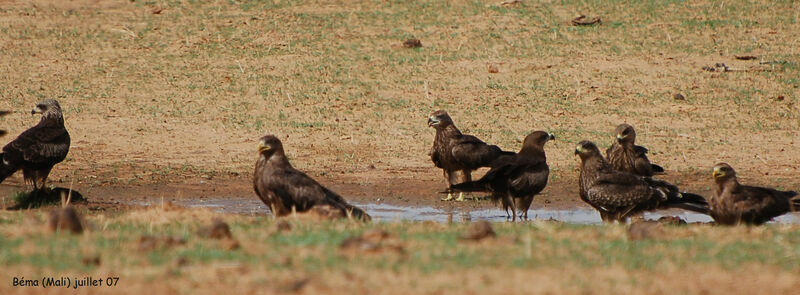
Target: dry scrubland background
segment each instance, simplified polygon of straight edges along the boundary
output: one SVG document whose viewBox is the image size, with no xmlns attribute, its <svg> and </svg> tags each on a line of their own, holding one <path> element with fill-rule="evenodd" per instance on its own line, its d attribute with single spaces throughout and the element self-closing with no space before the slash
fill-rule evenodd
<svg viewBox="0 0 800 295">
<path fill-rule="evenodd" d="M 517 150 L 521 139 L 531 130 L 542 129 L 556 133 L 558 140 L 547 145 L 555 182 L 575 178 L 577 163 L 571 152 L 577 140 L 592 139 L 606 147 L 616 124 L 627 121 L 637 127 L 640 142 L 651 148 L 655 162 L 707 186 L 709 167 L 719 160 L 732 163 L 745 177 L 765 184 L 797 188 L 800 100 L 800 7 L 791 1 L 525 1 L 513 7 L 500 7 L 493 1 L 217 1 L 136 1 L 5 1 L 0 4 L 0 107 L 20 112 L 0 120 L 14 136 L 39 120 L 25 113 L 39 98 L 54 97 L 61 101 L 74 142 L 68 158 L 50 177 L 56 181 L 74 178 L 84 184 L 144 183 L 205 177 L 249 177 L 255 157 L 254 142 L 265 133 L 279 134 L 296 166 L 317 176 L 353 175 L 358 178 L 439 177 L 426 156 L 434 133 L 425 123 L 427 115 L 434 109 L 447 109 L 461 129 L 510 150 Z M 573 28 L 568 21 L 579 14 L 602 16 L 602 26 Z M 710 73 L 700 68 L 720 62 L 747 71 Z M 411 37 L 421 38 L 424 48 L 402 49 L 401 42 Z M 736 61 L 733 55 L 756 55 L 757 61 Z M 488 64 L 498 64 L 499 73 L 488 73 Z M 673 100 L 673 93 L 682 93 L 686 100 Z M 762 61 L 779 61 L 772 65 L 758 65 Z"/>
</svg>

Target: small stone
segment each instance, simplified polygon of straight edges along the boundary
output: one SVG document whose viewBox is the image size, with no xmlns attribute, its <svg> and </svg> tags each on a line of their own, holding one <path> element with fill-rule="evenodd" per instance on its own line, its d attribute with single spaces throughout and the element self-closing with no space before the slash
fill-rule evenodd
<svg viewBox="0 0 800 295">
<path fill-rule="evenodd" d="M 683 94 L 679 93 L 675 93 L 674 95 L 673 93 L 673 99 L 678 100 L 685 100 L 685 96 Z"/>
</svg>

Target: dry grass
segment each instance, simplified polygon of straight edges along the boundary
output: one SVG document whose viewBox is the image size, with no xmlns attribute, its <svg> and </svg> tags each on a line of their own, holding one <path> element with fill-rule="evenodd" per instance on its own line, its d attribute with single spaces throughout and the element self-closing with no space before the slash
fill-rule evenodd
<svg viewBox="0 0 800 295">
<path fill-rule="evenodd" d="M 29 212 L 0 212 L 0 261 L 3 265 L 0 276 L 9 283 L 13 277 L 40 278 L 44 276 L 96 277 L 119 276 L 119 286 L 91 289 L 98 293 L 185 292 L 216 293 L 224 291 L 245 292 L 331 294 L 351 293 L 362 294 L 527 294 L 532 293 L 585 294 L 629 293 L 658 294 L 679 292 L 685 294 L 722 294 L 726 293 L 769 294 L 789 293 L 800 286 L 796 279 L 800 271 L 800 229 L 796 226 L 738 227 L 732 228 L 701 225 L 664 227 L 661 238 L 635 241 L 628 239 L 624 226 L 579 226 L 548 222 L 516 224 L 492 224 L 498 236 L 476 242 L 459 239 L 470 228 L 467 224 L 395 223 L 312 222 L 288 217 L 289 230 L 270 219 L 239 216 L 223 216 L 204 210 L 156 207 L 114 215 L 92 214 L 86 217 L 88 229 L 83 235 L 55 234 L 47 229 L 46 214 Z M 230 225 L 233 238 L 241 247 L 230 250 L 229 241 L 206 238 L 196 232 L 219 217 Z M 5 293 L 42 292 L 41 288 L 19 288 L 4 284 L 0 289 Z M 344 240 L 363 235 L 364 246 L 339 247 Z M 64 289 L 50 289 L 50 293 L 62 293 Z"/>
<path fill-rule="evenodd" d="M 56 180 L 77 177 L 81 184 L 142 183 L 192 177 L 235 176 L 249 173 L 254 159 L 253 142 L 264 133 L 274 133 L 286 140 L 288 152 L 298 167 L 318 175 L 353 174 L 373 183 L 388 171 L 395 177 L 431 177 L 436 174 L 425 155 L 433 133 L 423 122 L 430 111 L 441 108 L 449 110 L 460 127 L 504 148 L 517 149 L 521 138 L 534 128 L 553 131 L 560 139 L 548 147 L 554 178 L 573 178 L 576 162 L 569 152 L 579 139 L 591 139 L 607 145 L 615 124 L 628 121 L 638 128 L 641 142 L 651 148 L 654 161 L 695 181 L 707 182 L 706 172 L 716 161 L 729 161 L 744 175 L 766 184 L 793 186 L 798 172 L 796 131 L 800 126 L 798 47 L 800 39 L 796 2 L 645 1 L 625 4 L 605 1 L 530 2 L 501 6 L 493 1 L 389 1 L 307 1 L 288 3 L 276 1 L 68 1 L 5 1 L 0 10 L 1 67 L 7 70 L 0 77 L 0 108 L 20 111 L 0 121 L 16 134 L 35 122 L 23 113 L 40 97 L 57 97 L 64 106 L 74 145 L 65 165 L 53 172 Z M 568 22 L 578 14 L 602 16 L 602 26 L 574 27 Z M 720 62 L 741 70 L 753 67 L 758 71 L 704 72 L 701 67 Z M 401 43 L 412 37 L 419 38 L 425 47 L 408 49 Z M 756 55 L 756 61 L 736 61 L 733 55 Z M 673 100 L 673 94 L 681 92 L 686 100 Z M 497 67 L 498 73 L 487 72 L 487 65 Z M 770 66 L 757 63 L 779 60 Z"/>
</svg>

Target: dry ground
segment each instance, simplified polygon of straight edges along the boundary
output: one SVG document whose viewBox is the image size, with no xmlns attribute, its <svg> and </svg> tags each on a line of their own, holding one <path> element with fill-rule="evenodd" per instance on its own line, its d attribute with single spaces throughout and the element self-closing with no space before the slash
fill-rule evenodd
<svg viewBox="0 0 800 295">
<path fill-rule="evenodd" d="M 772 225 L 763 227 L 662 226 L 647 240 L 630 240 L 623 225 L 582 226 L 543 221 L 522 224 L 500 223 L 493 225 L 498 237 L 474 241 L 460 239 L 469 229 L 466 224 L 318 222 L 303 216 L 274 220 L 257 217 L 222 215 L 205 210 L 187 210 L 167 206 L 145 209 L 134 209 L 118 215 L 96 213 L 86 218 L 87 230 L 82 236 L 51 232 L 46 225 L 46 213 L 0 211 L 0 263 L 1 293 L 6 294 L 73 294 L 73 289 L 11 286 L 12 278 L 40 279 L 44 276 L 67 277 L 120 278 L 116 286 L 79 288 L 79 294 L 216 294 L 233 292 L 237 294 L 619 294 L 793 294 L 800 286 L 800 227 Z M 228 239 L 217 240 L 201 236 L 197 233 L 217 217 L 229 223 L 232 237 L 238 248 Z"/>
<path fill-rule="evenodd" d="M 577 205 L 577 160 L 571 153 L 578 140 L 589 139 L 607 147 L 615 125 L 625 121 L 637 127 L 639 142 L 651 149 L 651 159 L 669 170 L 664 178 L 706 195 L 710 190 L 710 167 L 721 160 L 732 164 L 746 182 L 799 190 L 800 144 L 800 8 L 792 1 L 526 1 L 507 7 L 492 1 L 208 1 L 0 1 L 0 108 L 16 112 L 0 119 L 10 135 L 0 139 L 2 145 L 39 120 L 27 112 L 37 100 L 53 96 L 61 102 L 73 141 L 68 159 L 53 170 L 50 181 L 59 186 L 73 186 L 91 199 L 109 201 L 178 196 L 252 196 L 250 182 L 257 138 L 269 132 L 282 138 L 293 164 L 349 198 L 364 202 L 380 198 L 404 204 L 433 204 L 437 206 L 491 206 L 482 202 L 443 205 L 434 193 L 445 186 L 440 171 L 433 169 L 427 154 L 434 132 L 424 124 L 430 111 L 446 108 L 462 130 L 513 151 L 529 131 L 542 129 L 558 136 L 546 148 L 552 172 L 550 185 L 533 206 L 542 206 L 542 198 L 556 206 Z M 333 272 L 302 292 L 335 291 L 343 280 L 368 277 L 375 285 L 408 286 L 420 293 L 457 293 L 462 283 L 481 293 L 518 291 L 513 284 L 538 278 L 543 293 L 588 293 L 586 286 L 603 286 L 593 292 L 667 293 L 677 286 L 688 293 L 782 293 L 797 289 L 797 268 L 781 268 L 774 260 L 758 260 L 734 271 L 722 263 L 659 267 L 642 272 L 625 266 L 597 267 L 550 266 L 543 268 L 507 268 L 496 262 L 489 270 L 374 272 L 371 267 Z M 190 279 L 173 281 L 164 291 L 190 287 L 210 292 L 228 290 L 232 286 L 207 283 L 218 277 L 242 283 L 243 290 L 260 290 L 263 276 L 240 272 L 239 263 L 200 264 L 210 272 L 188 271 Z M 161 268 L 146 267 L 128 277 L 137 282 L 152 282 L 166 271 Z M 580 14 L 603 17 L 601 26 L 571 27 L 569 20 Z M 4 205 L 10 193 L 23 188 L 19 174 L 0 185 Z M 278 276 L 279 288 L 309 273 L 293 270 Z M 2 270 L 4 274 L 40 271 L 31 262 Z M 4 239 L 16 236 L 18 222 L 3 223 Z M 411 49 L 401 47 L 403 40 L 419 37 L 424 47 Z M 706 71 L 701 68 L 723 62 L 731 71 Z M 739 280 L 750 269 L 764 271 L 751 281 Z M 799 253 L 795 247 L 781 256 L 796 262 Z M 708 228 L 701 232 L 716 237 L 730 233 Z M 416 284 L 429 276 L 443 284 Z M 97 274 L 105 269 L 65 270 Z M 145 283 L 130 292 L 150 291 Z M 525 230 L 505 226 L 515 236 Z M 757 56 L 755 60 L 736 60 L 743 55 Z M 264 266 L 250 266 L 247 271 L 260 272 Z M 623 280 L 603 278 L 622 273 Z M 612 226 L 598 231 L 622 231 Z M 796 242 L 796 228 L 788 228 Z M 686 99 L 672 98 L 678 92 Z"/>
</svg>

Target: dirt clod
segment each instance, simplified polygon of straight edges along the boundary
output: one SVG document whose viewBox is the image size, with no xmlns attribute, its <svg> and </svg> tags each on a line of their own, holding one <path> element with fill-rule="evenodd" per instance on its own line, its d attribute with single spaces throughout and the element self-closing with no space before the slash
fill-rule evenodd
<svg viewBox="0 0 800 295">
<path fill-rule="evenodd" d="M 631 240 L 640 240 L 657 238 L 663 236 L 664 232 L 660 223 L 653 221 L 638 221 L 631 224 L 628 229 L 628 235 Z"/>
<path fill-rule="evenodd" d="M 221 239 L 225 238 L 228 239 L 232 238 L 232 236 L 229 225 L 223 221 L 218 219 L 215 219 L 210 226 L 202 227 L 198 232 L 199 235 L 203 237 L 215 239 Z"/>
<path fill-rule="evenodd" d="M 753 60 L 757 59 L 757 57 L 752 55 L 734 55 L 735 58 L 739 60 Z"/>
<path fill-rule="evenodd" d="M 685 220 L 677 216 L 663 216 L 656 221 L 661 224 L 674 225 L 686 225 L 687 223 Z"/>
<path fill-rule="evenodd" d="M 101 262 L 100 257 L 98 256 L 86 256 L 81 258 L 81 263 L 86 266 L 99 266 Z"/>
<path fill-rule="evenodd" d="M 678 100 L 685 100 L 685 96 L 683 94 L 679 93 L 675 93 L 674 95 L 673 93 L 673 99 Z"/>
<path fill-rule="evenodd" d="M 571 20 L 571 24 L 574 26 L 589 26 L 599 24 L 601 23 L 601 18 L 599 17 L 588 18 L 584 15 L 581 15 Z"/>
<path fill-rule="evenodd" d="M 276 222 L 274 227 L 276 232 L 287 232 L 291 231 L 292 227 L 290 223 L 284 220 L 280 220 Z"/>
<path fill-rule="evenodd" d="M 493 238 L 497 236 L 493 229 L 491 225 L 488 221 L 484 220 L 479 220 L 481 221 L 474 222 L 469 228 L 465 234 L 461 236 L 461 240 L 468 240 L 477 241 L 482 240 L 486 238 Z"/>
<path fill-rule="evenodd" d="M 499 68 L 497 64 L 491 63 L 487 65 L 487 69 L 489 73 L 497 73 L 499 72 Z"/>
<path fill-rule="evenodd" d="M 408 48 L 415 48 L 422 47 L 422 44 L 420 40 L 415 38 L 411 38 L 403 42 L 403 47 Z"/>
<path fill-rule="evenodd" d="M 170 236 L 143 236 L 138 239 L 137 244 L 138 250 L 143 251 L 150 251 L 161 248 L 169 248 L 180 245 L 184 245 L 186 242 L 183 238 Z"/>
<path fill-rule="evenodd" d="M 64 231 L 68 231 L 74 234 L 81 234 L 84 229 L 80 218 L 77 212 L 74 208 L 70 207 L 65 208 L 51 211 L 50 215 L 49 224 L 49 228 L 54 232 Z"/>
</svg>

